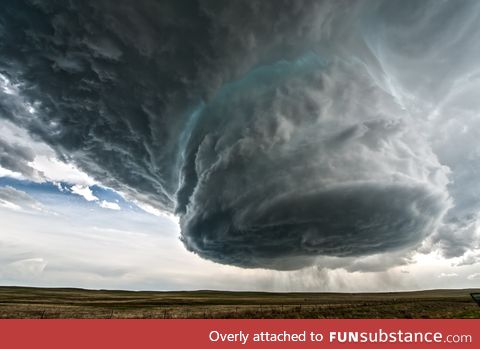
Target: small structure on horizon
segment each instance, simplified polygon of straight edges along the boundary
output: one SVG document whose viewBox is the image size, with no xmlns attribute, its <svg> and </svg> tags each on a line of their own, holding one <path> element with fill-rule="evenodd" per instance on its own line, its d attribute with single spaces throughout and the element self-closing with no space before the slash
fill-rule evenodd
<svg viewBox="0 0 480 349">
<path fill-rule="evenodd" d="M 480 306 L 480 293 L 472 293 L 470 294 L 473 300 Z"/>
</svg>

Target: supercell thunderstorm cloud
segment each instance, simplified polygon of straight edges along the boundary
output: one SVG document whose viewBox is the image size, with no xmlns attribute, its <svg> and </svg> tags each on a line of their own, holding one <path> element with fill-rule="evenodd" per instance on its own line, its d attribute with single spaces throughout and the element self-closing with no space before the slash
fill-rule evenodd
<svg viewBox="0 0 480 349">
<path fill-rule="evenodd" d="M 187 1 L 123 0 L 117 1 L 3 0 L 0 15 L 0 117 L 28 131 L 33 139 L 48 144 L 62 160 L 76 165 L 100 183 L 180 218 L 181 240 L 187 249 L 208 260 L 236 266 L 288 270 L 313 265 L 318 257 L 354 257 L 437 246 L 446 257 L 457 257 L 479 246 L 477 227 L 480 198 L 478 175 L 480 168 L 480 98 L 480 1 L 377 1 L 286 1 Z M 34 156 L 21 145 L 0 141 L 0 165 L 7 170 L 42 176 L 29 166 Z"/>
</svg>

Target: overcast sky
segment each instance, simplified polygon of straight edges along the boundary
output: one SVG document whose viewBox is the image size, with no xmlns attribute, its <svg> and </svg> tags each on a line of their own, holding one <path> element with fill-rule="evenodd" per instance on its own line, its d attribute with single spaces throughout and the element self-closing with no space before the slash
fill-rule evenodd
<svg viewBox="0 0 480 349">
<path fill-rule="evenodd" d="M 480 3 L 476 1 L 327 1 L 203 1 L 105 0 L 74 2 L 38 0 L 6 0 L 0 15 L 0 284 L 135 289 L 217 289 L 287 291 L 370 291 L 476 287 L 480 286 L 480 181 L 480 98 Z"/>
</svg>

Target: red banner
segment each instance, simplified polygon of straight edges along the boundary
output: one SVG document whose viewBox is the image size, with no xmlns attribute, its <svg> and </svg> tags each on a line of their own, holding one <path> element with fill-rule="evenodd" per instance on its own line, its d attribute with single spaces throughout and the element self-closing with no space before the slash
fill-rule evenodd
<svg viewBox="0 0 480 349">
<path fill-rule="evenodd" d="M 476 349 L 480 348 L 480 319 L 472 320 L 0 320 L 1 346 L 5 348 L 50 348 L 178 348 L 290 348 L 361 349 L 394 349 L 398 348 L 419 349 Z"/>
</svg>

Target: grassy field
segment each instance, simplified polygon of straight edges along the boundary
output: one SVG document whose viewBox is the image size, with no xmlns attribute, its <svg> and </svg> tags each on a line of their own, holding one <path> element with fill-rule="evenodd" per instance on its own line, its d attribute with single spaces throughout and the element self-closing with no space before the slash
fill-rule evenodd
<svg viewBox="0 0 480 349">
<path fill-rule="evenodd" d="M 480 318 L 480 307 L 471 299 L 469 294 L 480 290 L 436 290 L 412 292 L 386 293 L 273 293 L 206 291 L 178 292 L 143 292 L 71 289 L 67 288 L 46 288 L 0 287 L 0 318 Z"/>
</svg>

